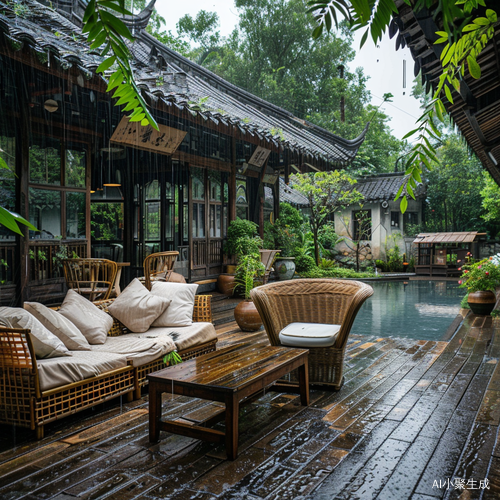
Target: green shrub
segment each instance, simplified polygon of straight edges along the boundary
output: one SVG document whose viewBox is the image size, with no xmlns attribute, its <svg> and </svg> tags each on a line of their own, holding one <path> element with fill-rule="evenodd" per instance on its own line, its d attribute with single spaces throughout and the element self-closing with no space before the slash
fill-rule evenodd
<svg viewBox="0 0 500 500">
<path fill-rule="evenodd" d="M 304 255 L 300 255 L 295 258 L 296 270 L 299 274 L 300 273 L 308 272 L 315 268 L 316 265 L 313 257 L 303 254 Z"/>
<path fill-rule="evenodd" d="M 352 278 L 357 279 L 375 277 L 375 274 L 372 272 L 357 272 L 351 269 L 337 267 L 329 269 L 322 269 L 315 267 L 309 271 L 301 273 L 301 276 L 305 278 Z"/>
<path fill-rule="evenodd" d="M 246 237 L 250 239 L 255 237 L 257 235 L 258 225 L 251 221 L 238 218 L 229 224 L 227 232 L 227 241 L 224 250 L 228 255 L 236 255 L 238 250 L 238 239 Z"/>
<path fill-rule="evenodd" d="M 461 308 L 469 309 L 470 307 L 468 303 L 468 292 L 462 299 L 460 304 Z"/>
<path fill-rule="evenodd" d="M 319 267 L 322 269 L 329 269 L 337 266 L 336 261 L 323 258 L 320 260 Z"/>
<path fill-rule="evenodd" d="M 383 260 L 378 259 L 374 262 L 376 263 L 376 267 L 380 269 L 382 272 L 386 272 L 387 270 L 387 263 Z"/>
</svg>

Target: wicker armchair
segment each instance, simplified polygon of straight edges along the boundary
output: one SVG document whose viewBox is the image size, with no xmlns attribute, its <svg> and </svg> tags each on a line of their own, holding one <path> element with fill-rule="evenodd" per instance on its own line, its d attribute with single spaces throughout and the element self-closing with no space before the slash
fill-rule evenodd
<svg viewBox="0 0 500 500">
<path fill-rule="evenodd" d="M 68 287 L 87 298 L 91 301 L 108 299 L 114 286 L 117 273 L 117 266 L 116 262 L 106 259 L 90 258 L 79 258 L 75 259 L 65 259 L 62 261 L 65 278 Z"/>
<path fill-rule="evenodd" d="M 343 370 L 345 351 L 348 337 L 357 312 L 365 300 L 373 294 L 373 287 L 357 281 L 330 279 L 300 279 L 267 284 L 251 290 L 251 297 L 261 317 L 271 345 L 281 345 L 279 338 L 280 331 L 291 323 L 317 323 L 342 325 L 332 347 L 309 347 L 309 379 L 311 384 L 328 385 L 338 391 L 343 383 Z"/>
<path fill-rule="evenodd" d="M 144 268 L 145 286 L 151 291 L 151 287 L 152 281 L 158 280 L 165 281 L 169 281 L 170 274 L 172 273 L 175 262 L 179 254 L 179 251 L 167 251 L 154 253 L 147 256 L 144 261 Z"/>
</svg>

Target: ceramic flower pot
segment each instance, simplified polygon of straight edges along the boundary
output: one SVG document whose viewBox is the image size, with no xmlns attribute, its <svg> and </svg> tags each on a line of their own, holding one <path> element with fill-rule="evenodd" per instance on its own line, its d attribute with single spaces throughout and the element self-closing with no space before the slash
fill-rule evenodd
<svg viewBox="0 0 500 500">
<path fill-rule="evenodd" d="M 234 274 L 220 274 L 217 279 L 217 290 L 222 293 L 229 297 L 233 295 L 233 291 L 235 286 L 235 278 Z"/>
<path fill-rule="evenodd" d="M 481 315 L 489 315 L 494 308 L 496 301 L 496 297 L 494 292 L 490 291 L 478 291 L 469 293 L 468 298 L 468 303 L 471 310 L 474 314 Z"/>
<path fill-rule="evenodd" d="M 235 320 L 242 331 L 256 331 L 260 329 L 262 325 L 262 321 L 258 312 L 252 300 L 246 300 L 239 303 L 234 310 L 234 314 Z"/>
<path fill-rule="evenodd" d="M 274 264 L 275 274 L 278 280 L 288 280 L 292 279 L 295 273 L 295 265 L 294 258 L 278 258 Z"/>
</svg>

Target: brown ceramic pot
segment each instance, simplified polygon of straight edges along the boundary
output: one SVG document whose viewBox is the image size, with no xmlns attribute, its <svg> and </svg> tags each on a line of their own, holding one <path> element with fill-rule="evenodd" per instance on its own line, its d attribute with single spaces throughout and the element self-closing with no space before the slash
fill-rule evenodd
<svg viewBox="0 0 500 500">
<path fill-rule="evenodd" d="M 235 320 L 242 331 L 256 331 L 260 329 L 262 325 L 262 321 L 258 312 L 252 300 L 246 300 L 239 303 L 234 310 L 234 314 Z"/>
<path fill-rule="evenodd" d="M 230 274 L 220 274 L 217 280 L 217 288 L 219 292 L 224 294 L 228 296 L 232 296 L 235 285 L 235 276 Z"/>
<path fill-rule="evenodd" d="M 469 293 L 468 298 L 468 303 L 472 312 L 478 315 L 489 315 L 495 307 L 496 299 L 495 293 L 491 291 L 478 291 Z"/>
</svg>

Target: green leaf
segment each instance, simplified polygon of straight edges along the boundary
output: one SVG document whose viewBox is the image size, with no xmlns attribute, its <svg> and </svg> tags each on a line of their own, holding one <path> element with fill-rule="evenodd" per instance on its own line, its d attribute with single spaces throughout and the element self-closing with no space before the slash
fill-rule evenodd
<svg viewBox="0 0 500 500">
<path fill-rule="evenodd" d="M 497 22 L 497 13 L 494 11 L 490 9 L 487 9 L 486 12 L 486 16 L 491 23 L 493 23 Z"/>
<path fill-rule="evenodd" d="M 15 213 L 11 212 L 4 208 L 0 206 L 0 225 L 2 225 L 14 232 L 22 236 L 24 235 L 17 224 L 22 224 L 35 231 L 39 230 L 28 221 L 19 215 Z"/>
<path fill-rule="evenodd" d="M 448 86 L 449 85 L 445 85 L 444 87 L 446 98 L 447 96 L 448 101 L 452 104 L 454 103 L 453 100 L 451 92 Z"/>
<path fill-rule="evenodd" d="M 410 185 L 412 178 L 410 178 L 410 182 L 407 185 L 407 192 L 414 200 L 415 198 L 415 197 L 412 186 Z M 405 209 L 406 211 L 406 208 Z"/>
<path fill-rule="evenodd" d="M 404 186 L 404 184 L 402 184 L 399 189 L 394 200 L 395 202 L 400 197 L 403 192 Z"/>
<path fill-rule="evenodd" d="M 106 41 L 107 37 L 107 32 L 103 31 L 98 35 L 97 35 L 94 41 L 90 46 L 91 50 L 96 49 L 103 45 Z M 103 55 L 105 54 L 100 54 Z"/>
<path fill-rule="evenodd" d="M 366 41 L 368 36 L 369 30 L 366 30 L 364 34 L 362 36 L 360 44 L 360 49 L 364 45 Z"/>
<path fill-rule="evenodd" d="M 467 63 L 469 71 L 469 72 L 473 78 L 478 79 L 481 77 L 481 69 L 479 65 L 476 60 L 472 56 L 468 56 L 467 59 Z"/>
<path fill-rule="evenodd" d="M 463 33 L 474 31 L 480 29 L 480 26 L 475 24 L 467 24 L 462 30 Z"/>
<path fill-rule="evenodd" d="M 116 60 L 116 58 L 115 56 L 111 56 L 103 61 L 98 67 L 96 70 L 97 73 L 105 72 L 108 69 L 113 65 Z"/>
<path fill-rule="evenodd" d="M 402 140 L 404 140 L 413 135 L 421 129 L 417 128 L 410 131 L 402 137 Z"/>
<path fill-rule="evenodd" d="M 95 0 L 90 0 L 85 10 L 84 16 L 83 19 L 83 23 L 86 24 L 89 20 L 91 16 L 95 14 Z"/>
<path fill-rule="evenodd" d="M 99 5 L 108 9 L 110 9 L 125 15 L 132 15 L 134 14 L 122 6 L 115 2 L 111 1 L 107 0 L 109 1 L 98 1 Z"/>
<path fill-rule="evenodd" d="M 106 11 L 102 10 L 99 13 L 101 19 L 105 25 L 119 35 L 131 41 L 135 40 L 130 31 L 124 23 L 118 18 Z"/>
<path fill-rule="evenodd" d="M 323 31 L 323 26 L 322 24 L 318 26 L 313 30 L 312 35 L 313 39 L 318 39 L 321 35 Z"/>
<path fill-rule="evenodd" d="M 406 197 L 403 197 L 401 200 L 400 205 L 400 209 L 403 214 L 404 214 L 408 206 L 408 201 Z"/>
<path fill-rule="evenodd" d="M 490 23 L 489 19 L 482 17 L 478 17 L 473 20 L 473 23 L 478 25 L 481 26 L 488 26 Z"/>
</svg>

